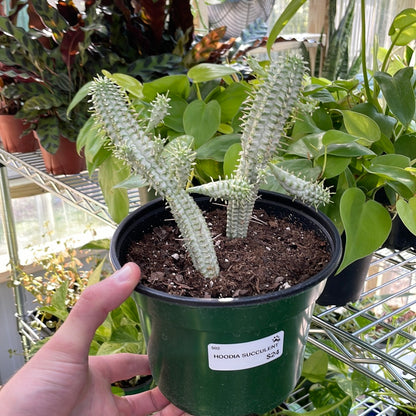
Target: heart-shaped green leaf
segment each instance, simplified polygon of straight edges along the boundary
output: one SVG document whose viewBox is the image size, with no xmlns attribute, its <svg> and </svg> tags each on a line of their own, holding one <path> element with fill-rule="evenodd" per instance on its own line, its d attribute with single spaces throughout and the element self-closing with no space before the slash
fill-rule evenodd
<svg viewBox="0 0 416 416">
<path fill-rule="evenodd" d="M 225 76 L 234 74 L 238 71 L 236 69 L 225 65 L 212 64 L 208 63 L 203 63 L 196 65 L 189 70 L 187 75 L 191 79 L 196 83 L 209 81 L 224 77 Z"/>
<path fill-rule="evenodd" d="M 193 136 L 195 140 L 194 143 L 195 148 L 197 148 L 208 141 L 217 131 L 221 121 L 221 108 L 217 101 L 214 100 L 207 103 L 201 100 L 197 100 L 190 103 L 185 110 L 183 116 L 183 125 L 186 134 Z"/>
<path fill-rule="evenodd" d="M 322 138 L 322 143 L 325 147 L 331 144 L 342 144 L 355 142 L 358 138 L 357 136 L 354 136 L 345 132 L 338 130 L 337 130 L 332 129 L 325 132 Z"/>
<path fill-rule="evenodd" d="M 212 159 L 220 162 L 224 162 L 224 156 L 230 147 L 231 146 L 237 143 L 240 143 L 241 137 L 239 134 L 232 134 L 228 135 L 225 135 L 213 137 L 213 138 L 205 143 L 197 149 L 196 154 L 197 159 Z"/>
<path fill-rule="evenodd" d="M 146 101 L 152 101 L 156 97 L 157 93 L 162 94 L 169 93 L 169 96 L 177 96 L 186 99 L 190 92 L 191 87 L 188 78 L 184 75 L 172 75 L 168 76 L 162 77 L 150 82 L 143 84 L 143 93 L 145 97 Z"/>
<path fill-rule="evenodd" d="M 199 182 L 204 183 L 219 179 L 220 176 L 223 176 L 222 164 L 216 161 L 208 159 L 198 159 L 195 166 L 195 175 Z"/>
<path fill-rule="evenodd" d="M 323 133 L 319 133 L 317 134 L 311 134 L 301 138 L 290 145 L 286 151 L 286 154 L 291 155 L 295 155 L 309 159 L 314 158 L 319 154 L 319 152 L 322 148 L 322 141 Z"/>
<path fill-rule="evenodd" d="M 118 223 L 128 214 L 129 208 L 129 201 L 126 189 L 118 188 L 113 187 L 127 178 L 130 173 L 130 168 L 119 159 L 112 155 L 112 156 L 106 159 L 101 165 L 99 171 L 99 183 L 103 193 L 104 198 L 110 214 L 114 221 Z"/>
<path fill-rule="evenodd" d="M 236 142 L 228 148 L 227 152 L 225 153 L 223 167 L 224 175 L 229 177 L 232 175 L 236 168 L 238 164 L 240 157 L 240 153 L 242 149 L 241 144 L 240 142 Z"/>
<path fill-rule="evenodd" d="M 316 163 L 323 168 L 326 167 L 323 174 L 326 179 L 332 178 L 344 172 L 347 167 L 351 162 L 351 158 L 339 157 L 328 155 L 326 159 L 323 156 L 316 160 Z"/>
<path fill-rule="evenodd" d="M 221 108 L 221 121 L 224 123 L 231 121 L 236 115 L 240 109 L 242 104 L 247 97 L 249 90 L 246 84 L 240 83 L 233 83 L 219 93 L 214 95 L 215 100 L 220 104 Z"/>
<path fill-rule="evenodd" d="M 327 149 L 327 153 L 334 156 L 345 157 L 350 157 L 371 156 L 375 156 L 374 152 L 367 148 L 368 147 L 363 146 L 355 142 L 351 142 L 353 143 L 335 144 L 329 145 Z"/>
<path fill-rule="evenodd" d="M 112 74 L 107 71 L 102 71 L 105 75 L 111 79 L 130 94 L 131 96 L 139 99 L 143 98 L 143 87 L 142 83 L 135 78 L 129 75 L 121 73 L 116 73 Z"/>
<path fill-rule="evenodd" d="M 409 199 L 408 203 L 403 199 L 401 198 L 397 201 L 396 206 L 397 211 L 399 216 L 409 231 L 416 235 L 416 196 Z"/>
<path fill-rule="evenodd" d="M 380 128 L 381 132 L 385 137 L 390 138 L 394 127 L 397 121 L 394 117 L 389 116 L 379 112 L 375 106 L 369 103 L 362 103 L 354 106 L 353 110 L 356 112 L 361 113 L 366 115 L 376 122 Z"/>
<path fill-rule="evenodd" d="M 415 95 L 411 80 L 413 73 L 413 68 L 407 67 L 397 71 L 393 77 L 387 73 L 383 72 L 376 72 L 374 76 L 378 83 L 382 91 L 384 97 L 391 111 L 400 121 L 403 125 L 407 126 L 413 118 L 415 114 Z"/>
<path fill-rule="evenodd" d="M 409 42 L 413 41 L 416 37 L 416 9 L 409 8 L 400 12 L 394 19 L 392 23 L 388 33 L 391 38 L 393 44 L 401 46 L 407 45 Z"/>
<path fill-rule="evenodd" d="M 328 381 L 326 384 L 314 384 L 309 391 L 309 396 L 314 406 L 323 412 L 319 413 L 319 414 L 327 416 L 348 416 L 350 413 L 350 409 L 352 405 L 352 398 L 340 388 L 336 382 L 332 381 Z M 313 411 L 305 413 L 307 415 L 311 415 Z M 332 408 L 327 408 L 323 406 L 332 406 Z M 325 411 L 321 410 L 325 409 Z"/>
<path fill-rule="evenodd" d="M 328 356 L 325 352 L 321 350 L 317 350 L 307 359 L 304 362 L 302 370 L 302 376 L 306 378 L 311 382 L 316 383 L 324 380 L 326 376 L 328 369 Z"/>
<path fill-rule="evenodd" d="M 377 123 L 369 117 L 363 114 L 349 110 L 343 110 L 342 112 L 344 120 L 344 124 L 346 129 L 348 133 L 360 139 L 358 143 L 365 146 L 373 143 L 377 141 L 381 138 L 381 132 L 379 127 Z"/>
<path fill-rule="evenodd" d="M 411 133 L 413 134 L 408 134 L 400 136 L 395 142 L 394 145 L 395 152 L 399 154 L 407 156 L 411 160 L 416 159 L 416 133 Z"/>
<path fill-rule="evenodd" d="M 390 182 L 397 182 L 403 185 L 413 194 L 416 192 L 416 177 L 411 172 L 407 170 L 410 166 L 410 161 L 408 157 L 401 155 L 396 155 L 392 154 L 390 155 L 384 155 L 374 158 L 370 166 L 366 168 L 367 171 L 380 177 L 385 180 L 393 186 L 395 184 Z"/>
<path fill-rule="evenodd" d="M 184 131 L 183 120 L 183 116 L 184 112 L 187 107 L 187 101 L 179 97 L 176 97 L 171 99 L 169 103 L 170 106 L 169 113 L 165 116 L 164 121 L 165 125 L 176 132 L 183 133 Z"/>
<path fill-rule="evenodd" d="M 362 190 L 358 188 L 349 188 L 343 193 L 340 203 L 340 213 L 346 236 L 345 253 L 341 264 L 338 270 L 338 273 L 354 261 L 370 254 L 380 247 L 388 237 L 391 229 L 391 218 L 386 208 L 374 200 L 370 200 L 366 201 L 366 197 Z"/>
</svg>

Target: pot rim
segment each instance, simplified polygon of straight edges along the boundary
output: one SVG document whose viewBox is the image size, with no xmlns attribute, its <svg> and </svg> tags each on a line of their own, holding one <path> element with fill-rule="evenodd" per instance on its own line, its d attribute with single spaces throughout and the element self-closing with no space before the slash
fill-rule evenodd
<svg viewBox="0 0 416 416">
<path fill-rule="evenodd" d="M 199 307 L 231 307 L 262 303 L 275 301 L 279 299 L 297 295 L 306 290 L 315 286 L 327 278 L 337 270 L 341 259 L 342 251 L 342 244 L 340 235 L 337 229 L 333 223 L 325 214 L 286 195 L 274 192 L 261 190 L 259 193 L 263 200 L 271 196 L 280 200 L 280 202 L 299 211 L 305 212 L 305 216 L 313 219 L 324 231 L 329 243 L 332 241 L 332 251 L 330 260 L 320 272 L 306 280 L 289 288 L 276 291 L 261 295 L 231 298 L 197 298 L 174 295 L 147 287 L 141 283 L 136 286 L 135 291 L 141 294 L 151 297 L 158 298 L 162 301 L 185 304 L 190 306 Z M 116 254 L 116 243 L 122 233 L 124 227 L 145 207 L 160 204 L 162 200 L 159 198 L 140 207 L 128 215 L 118 226 L 111 241 L 110 252 L 110 261 L 116 271 L 122 267 Z M 203 198 L 210 198 L 201 196 Z"/>
</svg>

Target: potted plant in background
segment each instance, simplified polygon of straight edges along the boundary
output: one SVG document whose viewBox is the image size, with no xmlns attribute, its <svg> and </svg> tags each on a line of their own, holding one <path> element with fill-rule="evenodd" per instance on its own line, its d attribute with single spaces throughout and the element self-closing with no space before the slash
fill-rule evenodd
<svg viewBox="0 0 416 416">
<path fill-rule="evenodd" d="M 0 73 L 3 74 L 0 78 L 0 138 L 6 151 L 11 152 L 9 153 L 20 152 L 25 153 L 35 151 L 39 146 L 32 132 L 24 134 L 26 127 L 22 120 L 15 118 L 15 115 L 20 108 L 22 103 L 18 100 L 6 98 L 5 90 L 7 90 L 7 86 L 11 83 L 11 78 L 6 75 L 8 73 L 16 80 L 22 82 L 27 81 L 31 77 L 21 73 L 14 68 L 6 69 L 4 65 L 0 63 Z"/>
<path fill-rule="evenodd" d="M 222 414 L 226 407 L 229 414 L 245 414 L 269 410 L 285 399 L 299 377 L 304 347 L 314 302 L 322 289 L 325 278 L 337 268 L 340 254 L 340 237 L 333 225 L 315 209 L 286 197 L 265 193 L 257 200 L 260 181 L 273 156 L 292 106 L 296 103 L 303 76 L 303 62 L 296 57 L 287 57 L 278 64 L 272 63 L 251 104 L 243 129 L 242 140 L 243 151 L 238 167 L 232 177 L 185 190 L 194 158 L 192 147 L 193 138 L 187 135 L 177 137 L 166 144 L 152 132 L 167 111 L 167 97 L 158 96 L 147 119 L 142 119 L 130 104 L 126 94 L 109 78 L 98 78 L 92 85 L 93 114 L 98 121 L 103 139 L 110 139 L 115 153 L 165 199 L 178 226 L 189 255 L 183 254 L 181 241 L 177 246 L 166 236 L 167 229 L 159 229 L 170 216 L 163 201 L 157 200 L 146 205 L 124 221 L 114 235 L 110 256 L 116 268 L 128 260 L 128 246 L 145 237 L 155 227 L 164 247 L 175 250 L 166 254 L 165 260 L 189 262 L 191 271 L 175 272 L 168 281 L 168 270 L 159 269 L 149 270 L 154 253 L 140 261 L 146 283 L 138 286 L 137 298 L 153 376 L 160 389 L 174 404 L 193 414 Z M 277 270 L 262 288 L 271 293 L 258 295 L 260 287 L 259 274 L 250 268 L 251 278 L 246 277 L 228 287 L 220 288 L 228 280 L 219 275 L 220 267 L 209 227 L 214 227 L 214 218 L 206 222 L 199 206 L 208 213 L 215 208 L 206 197 L 193 198 L 189 192 L 205 192 L 211 197 L 227 199 L 228 233 L 232 244 L 251 240 L 254 235 L 244 239 L 254 206 L 263 208 L 271 216 L 267 232 L 285 217 L 291 218 L 289 229 L 300 223 L 304 232 L 311 233 L 304 242 L 314 235 L 322 243 L 313 244 L 315 248 L 321 246 L 329 257 L 315 266 L 308 260 L 299 267 L 304 271 L 315 269 L 314 276 L 292 287 Z M 291 175 L 286 175 L 280 179 L 291 184 L 296 195 L 313 204 L 328 201 L 328 193 L 317 183 L 310 184 Z M 203 291 L 195 297 L 178 296 L 191 288 L 195 282 Z M 176 296 L 147 286 L 152 282 L 160 287 L 170 286 L 176 290 Z M 226 257 L 221 259 L 222 270 L 238 267 Z M 244 247 L 233 250 L 241 261 Z M 262 264 L 259 254 L 249 263 Z M 303 243 L 294 241 L 289 251 Z M 206 294 L 211 289 L 219 296 Z M 156 252 L 160 251 L 160 244 L 156 243 Z M 241 401 L 242 389 L 247 393 Z M 294 261 L 293 251 L 289 263 Z M 287 289 L 275 291 L 279 286 Z"/>
<path fill-rule="evenodd" d="M 31 128 L 35 130 L 39 139 L 47 170 L 53 173 L 77 173 L 86 165 L 76 152 L 75 143 L 78 128 L 83 122 L 82 112 L 75 123 L 66 118 L 65 109 L 73 94 L 83 82 L 84 76 L 80 65 L 85 62 L 86 53 L 80 54 L 79 43 L 85 40 L 84 32 L 88 34 L 84 45 L 87 49 L 89 40 L 88 31 L 82 31 L 80 22 L 73 19 L 77 15 L 75 7 L 70 5 L 61 5 L 63 15 L 45 1 L 40 0 L 31 3 L 28 8 L 29 24 L 33 27 L 28 31 L 18 27 L 12 23 L 12 16 L 0 18 L 0 29 L 3 33 L 0 51 L 0 62 L 18 69 L 32 75 L 34 82 L 24 83 L 15 83 L 7 89 L 9 99 L 19 99 L 23 104 L 16 116 L 31 124 Z M 69 159 L 69 165 L 65 166 L 64 158 Z"/>
<path fill-rule="evenodd" d="M 84 2 L 84 11 L 80 12 L 73 4 L 58 2 L 54 8 L 45 0 L 34 0 L 28 5 L 29 31 L 14 25 L 14 14 L 0 19 L 0 29 L 3 33 L 0 51 L 0 62 L 32 76 L 32 82 L 24 84 L 16 83 L 7 90 L 7 98 L 21 101 L 22 105 L 16 116 L 29 122 L 39 138 L 47 169 L 52 173 L 76 173 L 85 167 L 85 161 L 77 155 L 74 142 L 87 117 L 88 103 L 82 102 L 74 109 L 71 120 L 67 116 L 66 109 L 77 91 L 101 69 L 130 73 L 141 79 L 150 79 L 164 74 L 186 70 L 182 62 L 186 58 L 187 66 L 208 58 L 218 42 L 213 42 L 213 34 L 208 33 L 201 42 L 206 43 L 194 45 L 195 49 L 191 48 L 193 28 L 193 18 L 190 4 L 173 3 L 166 7 L 166 1 L 142 3 L 125 1 L 114 4 Z M 71 168 L 63 168 L 58 160 L 72 152 L 71 158 L 78 163 Z"/>
<path fill-rule="evenodd" d="M 356 260 L 364 262 L 363 273 L 356 286 L 342 275 L 329 279 L 319 303 L 341 305 L 358 299 L 361 293 L 372 253 L 389 238 L 393 217 L 399 216 L 411 232 L 416 233 L 414 198 L 416 190 L 416 179 L 413 166 L 416 154 L 414 150 L 414 123 L 415 95 L 412 81 L 413 69 L 406 64 L 413 53 L 412 49 L 406 48 L 405 61 L 390 56 L 395 45 L 407 45 L 416 26 L 415 9 L 408 9 L 398 14 L 393 21 L 390 30 L 392 42 L 388 51 L 374 51 L 385 60 L 379 70 L 374 70 L 371 86 L 366 76 L 363 85 L 359 79 L 330 81 L 325 79 L 312 77 L 304 92 L 304 106 L 300 108 L 290 133 L 286 148 L 281 152 L 278 166 L 312 179 L 324 180 L 325 185 L 332 189 L 331 203 L 321 208 L 334 222 L 345 237 L 345 253 L 338 274 L 352 263 L 357 268 Z M 358 277 L 356 270 L 350 276 Z M 274 188 L 271 179 L 268 186 Z M 363 58 L 363 69 L 367 67 Z"/>
</svg>

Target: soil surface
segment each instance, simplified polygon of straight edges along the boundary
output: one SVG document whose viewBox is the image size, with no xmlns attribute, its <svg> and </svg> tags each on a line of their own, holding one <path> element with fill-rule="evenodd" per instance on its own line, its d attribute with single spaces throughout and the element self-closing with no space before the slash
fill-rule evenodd
<svg viewBox="0 0 416 416">
<path fill-rule="evenodd" d="M 288 288 L 309 278 L 321 270 L 329 261 L 330 255 L 327 243 L 313 231 L 304 229 L 299 225 L 284 219 L 279 219 L 269 216 L 264 210 L 255 210 L 246 239 L 229 239 L 225 237 L 226 212 L 223 208 L 204 213 L 213 235 L 220 268 L 220 276 L 211 280 L 203 278 L 194 268 L 191 261 L 183 246 L 178 230 L 171 220 L 161 227 L 155 228 L 152 233 L 145 235 L 142 240 L 131 245 L 127 260 L 138 264 L 142 271 L 142 283 L 154 289 L 182 296 L 205 298 L 216 298 L 250 296 L 266 293 Z"/>
</svg>

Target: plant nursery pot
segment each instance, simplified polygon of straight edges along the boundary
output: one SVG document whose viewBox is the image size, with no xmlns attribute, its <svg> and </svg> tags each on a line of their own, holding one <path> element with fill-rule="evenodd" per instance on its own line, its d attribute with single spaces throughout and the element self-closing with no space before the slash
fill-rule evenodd
<svg viewBox="0 0 416 416">
<path fill-rule="evenodd" d="M 317 303 L 322 306 L 327 306 L 331 305 L 338 306 L 343 306 L 350 302 L 354 302 L 359 299 L 364 287 L 366 279 L 373 255 L 371 254 L 355 261 L 349 265 L 336 276 L 335 273 L 328 278 L 322 293 L 318 298 Z"/>
<path fill-rule="evenodd" d="M 263 192 L 255 205 L 278 217 L 290 218 L 309 229 L 313 229 L 327 241 L 332 258 L 322 271 L 304 282 L 287 289 L 264 295 L 237 298 L 209 299 L 176 296 L 155 290 L 139 284 L 133 294 L 139 308 L 142 330 L 148 346 L 148 353 L 153 376 L 162 393 L 175 405 L 188 413 L 198 416 L 232 416 L 264 413 L 282 403 L 294 388 L 300 376 L 304 351 L 314 305 L 322 290 L 327 277 L 337 269 L 341 255 L 341 240 L 335 227 L 327 217 L 315 210 L 285 196 L 270 192 Z M 139 240 L 141 236 L 171 217 L 163 201 L 157 199 L 131 213 L 117 228 L 111 243 L 110 258 L 116 270 L 126 262 L 126 254 L 131 242 Z M 216 208 L 207 197 L 198 196 L 194 199 L 204 211 Z"/>
<path fill-rule="evenodd" d="M 25 153 L 32 152 L 38 149 L 39 145 L 32 131 L 31 133 L 21 136 L 27 127 L 21 119 L 16 118 L 12 115 L 0 115 L 0 137 L 6 151 L 10 153 Z"/>
<path fill-rule="evenodd" d="M 53 175 L 72 174 L 77 174 L 86 169 L 86 165 L 85 158 L 81 155 L 78 154 L 76 147 L 76 143 L 70 141 L 64 137 L 61 136 L 58 150 L 53 154 L 50 153 L 40 145 L 40 148 L 45 166 L 46 170 Z"/>
<path fill-rule="evenodd" d="M 407 228 L 399 216 L 396 216 L 392 221 L 392 226 L 391 231 L 386 241 L 383 246 L 395 250 L 403 250 L 407 249 L 411 247 L 416 248 L 416 236 L 411 232 Z"/>
<path fill-rule="evenodd" d="M 153 378 L 150 374 L 149 376 L 145 376 L 140 378 L 138 382 L 135 386 L 127 387 L 122 387 L 123 390 L 125 395 L 132 395 L 140 393 L 146 391 L 148 391 L 153 381 Z"/>
</svg>

